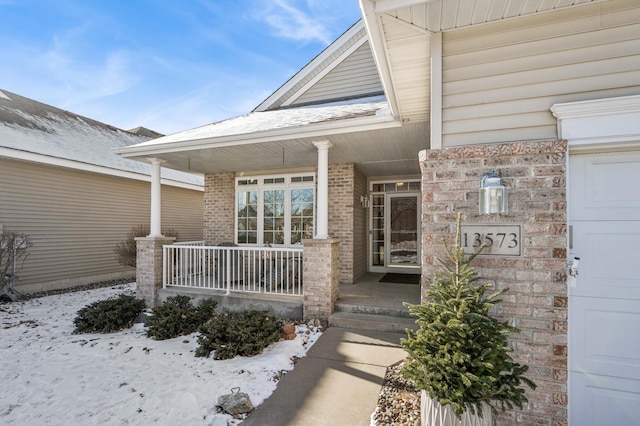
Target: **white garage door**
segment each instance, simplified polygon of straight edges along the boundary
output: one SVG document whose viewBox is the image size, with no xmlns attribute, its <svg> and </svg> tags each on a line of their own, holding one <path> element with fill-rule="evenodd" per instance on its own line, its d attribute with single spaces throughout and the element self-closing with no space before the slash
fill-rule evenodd
<svg viewBox="0 0 640 426">
<path fill-rule="evenodd" d="M 640 425 L 640 151 L 615 153 L 571 155 L 569 166 L 569 190 L 570 248 L 570 257 L 580 257 L 579 272 L 575 287 L 569 289 L 569 418 L 571 426 Z"/>
</svg>

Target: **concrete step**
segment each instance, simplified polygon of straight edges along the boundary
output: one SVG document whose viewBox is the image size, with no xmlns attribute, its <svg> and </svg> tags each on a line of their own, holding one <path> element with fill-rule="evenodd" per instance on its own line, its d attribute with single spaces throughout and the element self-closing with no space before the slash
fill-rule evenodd
<svg viewBox="0 0 640 426">
<path fill-rule="evenodd" d="M 339 301 L 334 304 L 334 310 L 338 312 L 343 312 L 361 314 L 367 314 L 387 316 L 392 317 L 411 318 L 408 308 L 403 306 L 389 307 L 391 306 L 371 306 L 354 303 L 350 303 L 347 301 Z"/>
<path fill-rule="evenodd" d="M 329 318 L 329 325 L 335 327 L 388 332 L 405 333 L 406 328 L 417 329 L 417 325 L 414 318 L 372 314 L 347 312 L 335 311 Z"/>
</svg>

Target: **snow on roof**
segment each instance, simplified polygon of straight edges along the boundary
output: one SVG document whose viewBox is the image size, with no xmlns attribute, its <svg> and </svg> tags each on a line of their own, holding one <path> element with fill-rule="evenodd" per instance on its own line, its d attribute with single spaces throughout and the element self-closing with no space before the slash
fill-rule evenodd
<svg viewBox="0 0 640 426">
<path fill-rule="evenodd" d="M 384 95 L 375 96 L 314 105 L 301 106 L 267 111 L 255 112 L 199 127 L 141 143 L 135 146 L 158 146 L 167 143 L 245 135 L 249 138 L 253 135 L 263 132 L 293 128 L 329 122 L 370 116 L 390 114 L 388 108 L 388 104 Z"/>
<path fill-rule="evenodd" d="M 129 172 L 147 175 L 151 175 L 151 165 L 149 164 L 124 158 L 112 152 L 113 149 L 125 147 L 147 141 L 148 137 L 130 133 L 114 127 L 5 91 L 0 91 L 5 96 L 0 96 L 0 147 L 67 160 Z M 203 186 L 202 176 L 162 168 L 162 177 L 173 181 Z"/>
</svg>

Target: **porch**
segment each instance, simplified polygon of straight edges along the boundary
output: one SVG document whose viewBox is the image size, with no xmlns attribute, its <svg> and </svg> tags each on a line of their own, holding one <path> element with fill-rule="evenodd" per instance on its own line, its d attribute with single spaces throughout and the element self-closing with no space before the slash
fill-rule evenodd
<svg viewBox="0 0 640 426">
<path fill-rule="evenodd" d="M 239 247 L 234 245 L 216 246 L 205 246 L 203 241 L 163 245 L 163 256 L 162 288 L 158 291 L 156 303 L 161 303 L 169 297 L 179 294 L 189 295 L 197 301 L 206 298 L 217 299 L 220 308 L 227 310 L 258 309 L 266 310 L 282 318 L 300 319 L 304 318 L 303 247 L 284 248 L 278 247 Z M 403 302 L 420 303 L 420 285 L 404 283 L 402 279 L 397 283 L 386 283 L 380 281 L 386 274 L 369 272 L 363 275 L 353 284 L 340 284 L 338 300 L 334 304 L 329 320 L 330 325 L 372 330 L 401 332 L 415 324 Z"/>
</svg>

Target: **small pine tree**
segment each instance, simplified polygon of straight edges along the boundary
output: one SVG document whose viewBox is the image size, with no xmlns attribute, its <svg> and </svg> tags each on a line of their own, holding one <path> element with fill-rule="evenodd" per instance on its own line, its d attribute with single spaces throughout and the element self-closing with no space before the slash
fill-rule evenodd
<svg viewBox="0 0 640 426">
<path fill-rule="evenodd" d="M 419 305 L 406 304 L 419 327 L 417 331 L 407 330 L 408 336 L 402 340 L 402 345 L 409 355 L 408 360 L 402 370 L 403 377 L 414 380 L 417 388 L 425 391 L 442 405 L 451 405 L 454 412 L 459 418 L 467 410 L 482 416 L 482 404 L 487 402 L 495 412 L 494 403 L 498 403 L 502 410 L 516 406 L 520 408 L 527 400 L 524 389 L 519 386 L 523 383 L 533 389 L 537 386 L 523 375 L 529 367 L 514 362 L 509 353 L 508 335 L 519 330 L 490 316 L 489 311 L 502 300 L 498 297 L 508 289 L 489 294 L 491 283 L 478 284 L 479 277 L 470 263 L 485 247 L 481 247 L 474 253 L 467 256 L 460 244 L 461 215 L 458 215 L 455 244 L 452 249 L 443 241 L 450 265 L 437 258 L 442 268 L 435 273 L 425 301 Z"/>
</svg>

